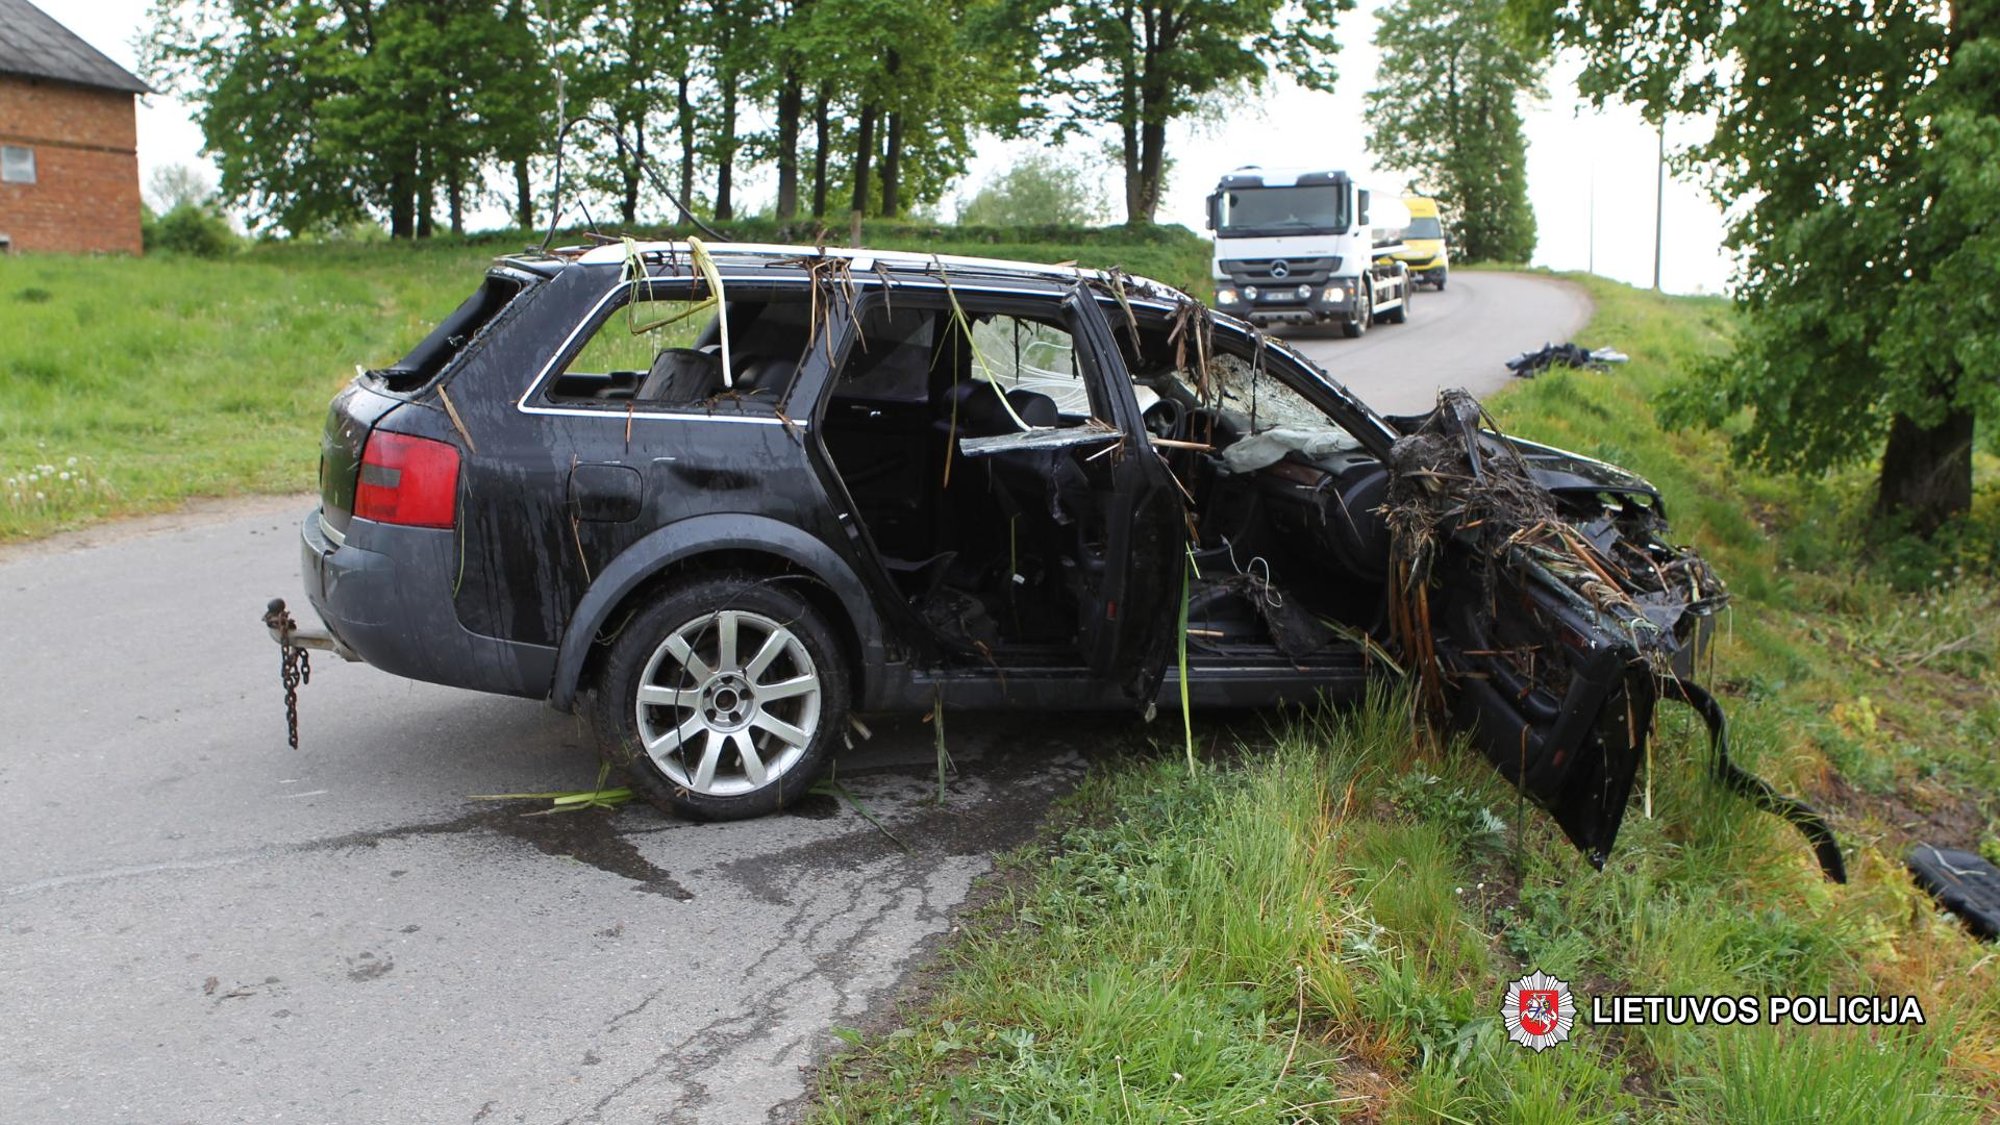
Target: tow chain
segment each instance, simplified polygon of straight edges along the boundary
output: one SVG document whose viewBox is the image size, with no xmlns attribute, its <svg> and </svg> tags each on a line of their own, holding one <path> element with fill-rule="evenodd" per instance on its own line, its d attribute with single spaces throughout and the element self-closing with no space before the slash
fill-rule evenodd
<svg viewBox="0 0 2000 1125">
<path fill-rule="evenodd" d="M 297 688 L 311 681 L 310 653 L 303 647 L 290 642 L 298 626 L 287 611 L 283 599 L 273 599 L 268 605 L 262 619 L 263 623 L 278 642 L 281 654 L 281 682 L 284 692 L 288 744 L 293 749 L 298 749 Z"/>
<path fill-rule="evenodd" d="M 297 687 L 309 683 L 311 672 L 310 654 L 306 649 L 284 644 L 281 648 L 281 682 L 283 686 L 289 748 L 295 749 L 299 747 L 297 701 Z"/>
</svg>

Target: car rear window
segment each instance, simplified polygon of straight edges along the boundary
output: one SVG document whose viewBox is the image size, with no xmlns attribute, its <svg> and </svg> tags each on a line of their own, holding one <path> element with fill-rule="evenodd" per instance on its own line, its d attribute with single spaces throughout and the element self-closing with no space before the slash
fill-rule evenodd
<svg viewBox="0 0 2000 1125">
<path fill-rule="evenodd" d="M 515 277 L 496 274 L 487 276 L 483 284 L 414 348 L 398 362 L 375 372 L 391 391 L 404 392 L 417 390 L 430 382 L 489 324 L 526 288 L 526 281 Z"/>
</svg>

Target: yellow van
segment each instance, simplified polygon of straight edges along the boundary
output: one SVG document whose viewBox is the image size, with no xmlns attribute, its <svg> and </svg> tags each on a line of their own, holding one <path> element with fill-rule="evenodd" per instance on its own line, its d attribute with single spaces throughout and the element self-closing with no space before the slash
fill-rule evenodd
<svg viewBox="0 0 2000 1125">
<path fill-rule="evenodd" d="M 1447 280 L 1449 256 L 1438 205 L 1434 199 L 1411 195 L 1402 199 L 1412 219 L 1404 231 L 1403 249 L 1394 256 L 1407 265 L 1414 281 L 1420 284 L 1427 283 L 1439 290 L 1444 290 Z"/>
</svg>

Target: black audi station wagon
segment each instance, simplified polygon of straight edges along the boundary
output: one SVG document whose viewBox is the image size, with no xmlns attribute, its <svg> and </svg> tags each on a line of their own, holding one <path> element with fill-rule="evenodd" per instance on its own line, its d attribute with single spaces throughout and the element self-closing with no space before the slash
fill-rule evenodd
<svg viewBox="0 0 2000 1125">
<path fill-rule="evenodd" d="M 845 739 L 853 713 L 951 708 L 1134 709 L 1189 701 L 1196 707 L 1351 698 L 1412 639 L 1396 582 L 1427 584 L 1422 643 L 1456 722 L 1598 862 L 1611 846 L 1641 756 L 1663 655 L 1684 667 L 1706 609 L 1699 591 L 1646 616 L 1658 629 L 1643 643 L 1531 558 L 1455 533 L 1418 577 L 1393 551 L 1390 498 L 1409 435 L 1458 428 L 1478 457 L 1510 459 L 1576 534 L 1610 551 L 1612 539 L 1670 565 L 1657 492 L 1628 471 L 1496 434 L 1463 417 L 1386 420 L 1295 350 L 1164 285 L 1111 272 L 938 256 L 777 246 L 624 243 L 499 259 L 471 298 L 396 365 L 360 373 L 333 401 L 323 437 L 319 506 L 303 521 L 304 582 L 336 652 L 399 675 L 587 711 L 604 754 L 659 806 L 708 819 L 760 815 L 800 797 Z"/>
</svg>

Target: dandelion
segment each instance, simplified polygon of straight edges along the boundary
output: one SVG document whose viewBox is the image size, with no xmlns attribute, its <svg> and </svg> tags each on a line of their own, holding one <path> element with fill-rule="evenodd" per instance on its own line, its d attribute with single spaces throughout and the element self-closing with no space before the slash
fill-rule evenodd
<svg viewBox="0 0 2000 1125">
<path fill-rule="evenodd" d="M 46 501 L 46 496 L 43 492 L 37 491 L 35 494 L 35 499 L 39 502 Z"/>
<path fill-rule="evenodd" d="M 70 481 L 72 474 L 66 470 L 60 473 L 58 479 L 65 482 Z"/>
<path fill-rule="evenodd" d="M 73 467 L 77 464 L 77 459 L 74 455 L 67 458 L 67 465 Z"/>
</svg>

